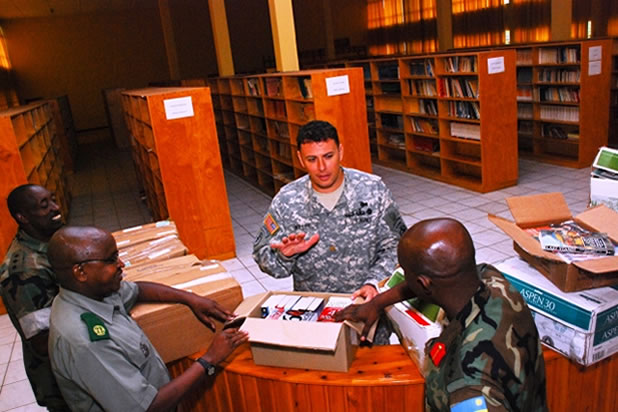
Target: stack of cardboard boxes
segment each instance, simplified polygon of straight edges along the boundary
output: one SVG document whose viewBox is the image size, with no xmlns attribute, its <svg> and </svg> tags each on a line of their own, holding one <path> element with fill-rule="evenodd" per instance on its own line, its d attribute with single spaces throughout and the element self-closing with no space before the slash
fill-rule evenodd
<svg viewBox="0 0 618 412">
<path fill-rule="evenodd" d="M 178 237 L 175 225 L 169 221 L 162 221 L 146 225 L 125 229 L 112 234 L 116 240 L 120 257 L 125 264 L 124 279 L 131 281 L 151 281 L 186 290 L 211 299 L 231 311 L 243 300 L 242 291 L 237 281 L 216 261 L 202 261 L 192 254 L 187 255 L 187 249 Z M 137 304 L 132 310 L 131 315 L 145 332 L 163 359 L 167 363 L 206 349 L 210 346 L 214 333 L 198 320 L 187 306 L 179 304 L 149 304 Z"/>
<path fill-rule="evenodd" d="M 493 216 L 488 218 L 513 239 L 515 249 L 521 258 L 512 258 L 496 266 L 522 295 L 533 313 L 542 342 L 580 364 L 589 365 L 618 352 L 618 256 L 608 256 L 585 260 L 566 262 L 557 255 L 542 249 L 539 242 L 526 229 L 573 220 L 587 230 L 606 233 L 614 243 L 618 243 L 618 213 L 602 205 L 591 208 L 573 217 L 561 193 L 549 193 L 540 195 L 518 197 L 506 199 L 515 222 Z"/>
</svg>

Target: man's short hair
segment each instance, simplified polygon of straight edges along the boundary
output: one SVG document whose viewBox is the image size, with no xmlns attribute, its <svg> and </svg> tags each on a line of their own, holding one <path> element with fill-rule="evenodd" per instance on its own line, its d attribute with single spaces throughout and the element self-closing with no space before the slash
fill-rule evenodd
<svg viewBox="0 0 618 412">
<path fill-rule="evenodd" d="M 18 212 L 22 212 L 26 202 L 29 195 L 30 189 L 38 185 L 32 184 L 25 184 L 19 186 L 12 190 L 8 196 L 7 201 L 7 206 L 12 217 L 15 218 Z"/>
<path fill-rule="evenodd" d="M 318 142 L 322 142 L 332 138 L 339 147 L 339 139 L 337 131 L 333 125 L 326 121 L 315 120 L 303 125 L 299 130 L 297 138 L 297 147 L 299 151 L 303 143 Z"/>
</svg>

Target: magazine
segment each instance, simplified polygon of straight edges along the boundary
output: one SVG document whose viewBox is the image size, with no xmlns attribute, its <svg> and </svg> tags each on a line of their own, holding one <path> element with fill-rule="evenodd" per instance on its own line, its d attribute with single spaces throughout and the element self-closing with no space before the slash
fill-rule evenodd
<svg viewBox="0 0 618 412">
<path fill-rule="evenodd" d="M 540 243 L 544 250 L 557 253 L 580 254 L 614 255 L 614 246 L 612 242 L 605 233 L 595 233 L 586 230 L 573 221 L 567 221 L 557 225 L 553 225 L 549 228 L 539 230 L 538 238 Z"/>
</svg>

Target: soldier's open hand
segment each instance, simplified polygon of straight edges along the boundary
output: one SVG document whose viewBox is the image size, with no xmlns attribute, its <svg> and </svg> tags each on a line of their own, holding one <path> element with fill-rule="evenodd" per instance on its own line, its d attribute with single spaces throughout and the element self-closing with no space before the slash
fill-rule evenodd
<svg viewBox="0 0 618 412">
<path fill-rule="evenodd" d="M 271 243 L 271 248 L 277 250 L 286 257 L 290 257 L 300 253 L 306 252 L 308 250 L 318 242 L 319 238 L 319 234 L 315 234 L 308 239 L 305 239 L 307 234 L 303 232 L 299 232 L 283 238 L 280 243 Z"/>
</svg>

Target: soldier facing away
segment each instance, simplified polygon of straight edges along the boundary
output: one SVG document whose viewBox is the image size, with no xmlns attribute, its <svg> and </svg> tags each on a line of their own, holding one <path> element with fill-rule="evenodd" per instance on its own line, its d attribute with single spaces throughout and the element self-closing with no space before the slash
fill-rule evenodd
<svg viewBox="0 0 618 412">
<path fill-rule="evenodd" d="M 16 188 L 8 195 L 7 204 L 9 211 L 19 227 L 18 232 L 9 248 L 4 262 L 0 270 L 0 291 L 10 319 L 21 337 L 25 370 L 38 403 L 52 411 L 69 410 L 61 394 L 51 370 L 47 347 L 51 306 L 52 302 L 59 290 L 58 284 L 47 258 L 47 250 L 49 239 L 63 224 L 61 214 L 54 195 L 42 186 L 27 184 Z"/>
<path fill-rule="evenodd" d="M 323 121 L 312 121 L 300 128 L 297 139 L 297 157 L 308 174 L 284 186 L 273 199 L 254 243 L 253 256 L 261 269 L 275 278 L 293 276 L 294 290 L 305 291 L 349 293 L 354 292 L 353 297 L 361 296 L 370 301 L 377 293 L 377 282 L 391 274 L 396 265 L 396 248 L 400 237 L 406 228 L 391 193 L 378 176 L 340 166 L 343 155 L 343 147 L 339 141 L 337 131 L 330 123 Z M 380 327 L 376 343 L 385 343 L 385 330 Z"/>
<path fill-rule="evenodd" d="M 455 220 L 442 218 L 421 221 L 410 228 L 402 237 L 398 247 L 398 259 L 404 270 L 406 281 L 377 296 L 367 304 L 350 306 L 336 315 L 337 320 L 349 319 L 365 322 L 364 336 L 370 325 L 387 305 L 416 296 L 442 307 L 450 321 L 438 338 L 429 341 L 426 346 L 425 377 L 426 409 L 432 411 L 447 411 L 460 412 L 476 410 L 501 411 L 546 411 L 545 366 L 537 330 L 530 311 L 522 297 L 496 269 L 486 264 L 476 265 L 472 240 L 464 226 Z"/>
</svg>

